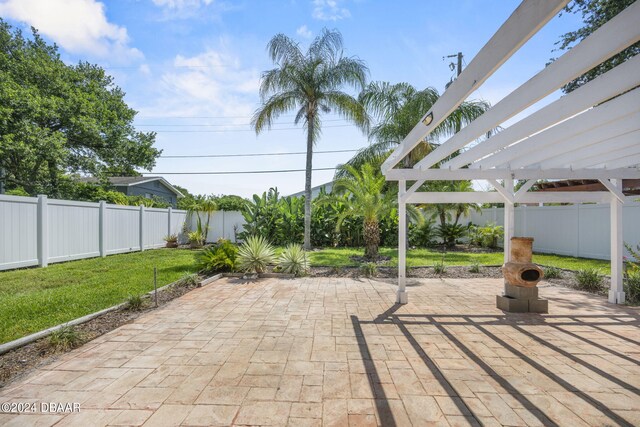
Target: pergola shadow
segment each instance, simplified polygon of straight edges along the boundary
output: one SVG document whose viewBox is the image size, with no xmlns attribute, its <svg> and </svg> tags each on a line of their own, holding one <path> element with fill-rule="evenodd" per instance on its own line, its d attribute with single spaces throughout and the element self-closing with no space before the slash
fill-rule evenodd
<svg viewBox="0 0 640 427">
<path fill-rule="evenodd" d="M 558 425 L 546 411 L 537 405 L 506 378 L 493 369 L 483 358 L 467 345 L 449 328 L 455 326 L 469 326 L 494 342 L 533 369 L 536 374 L 540 374 L 597 411 L 616 425 L 629 426 L 634 425 L 605 404 L 574 385 L 498 336 L 492 327 L 499 326 L 509 326 L 513 334 L 527 337 L 543 347 L 600 377 L 639 397 L 640 390 L 624 380 L 550 342 L 537 334 L 525 328 L 529 326 L 547 326 L 586 345 L 631 364 L 640 365 L 640 361 L 564 328 L 568 326 L 590 327 L 601 333 L 607 333 L 617 339 L 622 339 L 631 344 L 639 345 L 638 341 L 607 330 L 605 326 L 640 326 L 640 316 L 632 314 L 611 316 L 593 315 L 566 316 L 562 315 L 516 315 L 416 314 L 396 313 L 404 305 L 396 304 L 370 321 L 364 321 L 355 316 L 351 318 L 361 355 L 366 360 L 371 359 L 366 337 L 361 328 L 362 324 L 394 324 L 452 400 L 461 414 L 471 418 L 479 425 L 483 425 L 481 419 L 465 401 L 463 396 L 411 332 L 409 327 L 417 325 L 427 325 L 435 327 L 448 341 L 476 366 L 495 381 L 524 408 L 543 425 Z M 376 397 L 376 408 L 385 425 L 396 425 L 387 399 L 376 384 L 379 376 L 374 363 L 364 363 L 372 392 Z"/>
</svg>

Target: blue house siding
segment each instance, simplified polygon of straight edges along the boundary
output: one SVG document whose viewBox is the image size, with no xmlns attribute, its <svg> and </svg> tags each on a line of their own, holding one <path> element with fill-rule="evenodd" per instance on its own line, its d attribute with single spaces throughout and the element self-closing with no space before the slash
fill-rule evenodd
<svg viewBox="0 0 640 427">
<path fill-rule="evenodd" d="M 139 196 L 148 197 L 156 196 L 163 199 L 173 207 L 177 207 L 177 195 L 167 187 L 160 181 L 156 180 L 139 184 L 127 186 L 117 186 L 116 189 L 130 196 Z"/>
</svg>

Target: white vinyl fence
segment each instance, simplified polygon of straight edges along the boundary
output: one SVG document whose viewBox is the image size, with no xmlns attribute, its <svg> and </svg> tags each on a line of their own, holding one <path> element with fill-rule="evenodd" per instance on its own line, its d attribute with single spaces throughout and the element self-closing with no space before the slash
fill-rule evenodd
<svg viewBox="0 0 640 427">
<path fill-rule="evenodd" d="M 235 242 L 237 241 L 236 236 L 238 233 L 242 232 L 245 221 L 240 211 L 216 211 L 211 217 L 209 224 L 209 230 L 206 241 L 209 242 L 216 242 L 218 239 L 223 238 Z M 191 230 L 195 230 L 197 220 L 194 214 L 191 219 L 190 228 Z M 201 214 L 203 225 L 206 220 L 206 215 Z"/>
<path fill-rule="evenodd" d="M 51 263 L 157 248 L 165 245 L 163 238 L 169 234 L 178 234 L 184 243 L 186 238 L 182 233 L 187 213 L 181 210 L 149 208 L 63 200 L 49 199 L 45 196 L 35 198 L 0 195 L 0 270 L 4 270 L 37 265 L 44 267 Z M 220 236 L 234 240 L 234 225 L 237 232 L 242 231 L 242 215 L 238 212 L 217 212 L 211 217 L 208 241 L 216 241 Z"/>
<path fill-rule="evenodd" d="M 564 206 L 518 206 L 515 210 L 515 236 L 534 237 L 533 251 L 543 253 L 551 253 L 570 256 L 601 259 L 610 259 L 610 204 L 577 204 Z M 640 203 L 628 203 L 623 205 L 623 240 L 635 247 L 640 241 Z M 488 208 L 479 213 L 473 212 L 467 220 L 478 225 L 493 223 L 500 225 L 504 224 L 504 208 Z"/>
</svg>

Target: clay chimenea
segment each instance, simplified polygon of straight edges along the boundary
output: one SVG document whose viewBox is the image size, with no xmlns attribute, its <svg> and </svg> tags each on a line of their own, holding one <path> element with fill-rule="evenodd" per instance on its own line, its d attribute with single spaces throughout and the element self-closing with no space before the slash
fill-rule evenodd
<svg viewBox="0 0 640 427">
<path fill-rule="evenodd" d="M 543 271 L 536 265 L 532 263 L 532 248 L 533 238 L 523 237 L 512 237 L 511 244 L 510 261 L 504 264 L 502 268 L 505 284 L 504 295 L 497 295 L 497 307 L 505 311 L 512 312 L 525 312 L 548 313 L 548 300 L 543 300 L 538 298 L 538 291 L 537 284 L 543 277 Z"/>
</svg>

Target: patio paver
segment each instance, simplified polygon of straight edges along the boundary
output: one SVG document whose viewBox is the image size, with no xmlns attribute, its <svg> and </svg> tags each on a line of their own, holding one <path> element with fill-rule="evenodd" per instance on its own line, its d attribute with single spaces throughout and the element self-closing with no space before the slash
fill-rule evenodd
<svg viewBox="0 0 640 427">
<path fill-rule="evenodd" d="M 0 402 L 80 402 L 79 414 L 0 414 L 0 425 L 280 425 L 285 426 L 452 425 L 566 426 L 640 425 L 640 310 L 608 304 L 603 298 L 553 286 L 541 286 L 541 296 L 549 299 L 549 315 L 505 314 L 495 308 L 495 295 L 501 291 L 501 280 L 489 279 L 414 280 L 410 286 L 410 304 L 394 306 L 395 290 L 390 280 L 306 278 L 292 280 L 264 279 L 250 283 L 227 278 L 190 293 L 67 354 L 0 391 Z"/>
</svg>

